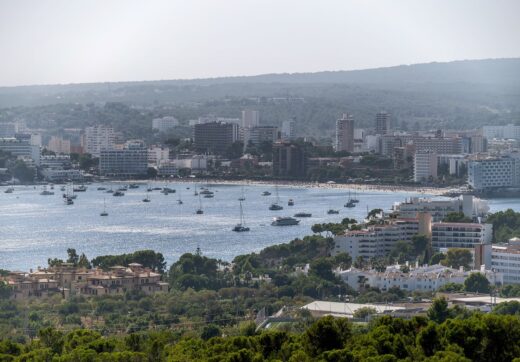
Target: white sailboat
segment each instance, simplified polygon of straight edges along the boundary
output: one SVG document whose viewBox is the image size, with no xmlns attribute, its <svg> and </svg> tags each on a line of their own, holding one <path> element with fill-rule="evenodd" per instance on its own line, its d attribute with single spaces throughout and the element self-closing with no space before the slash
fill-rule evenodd
<svg viewBox="0 0 520 362">
<path fill-rule="evenodd" d="M 108 212 L 106 210 L 106 201 L 104 197 L 104 205 L 103 210 L 100 214 L 100 216 L 108 216 Z"/>
<path fill-rule="evenodd" d="M 239 232 L 243 232 L 250 231 L 250 228 L 245 226 L 245 224 L 243 212 L 242 201 L 240 201 L 240 221 L 232 230 L 232 231 Z"/>
<path fill-rule="evenodd" d="M 199 207 L 196 212 L 196 214 L 201 215 L 199 214 L 203 214 L 202 204 L 202 200 L 201 199 L 200 194 L 198 195 L 199 197 Z"/>
<path fill-rule="evenodd" d="M 284 208 L 280 205 L 279 204 L 280 200 L 279 198 L 278 187 L 279 186 L 275 185 L 276 199 L 275 203 L 274 203 L 270 205 L 269 210 L 276 211 L 282 210 Z"/>
</svg>

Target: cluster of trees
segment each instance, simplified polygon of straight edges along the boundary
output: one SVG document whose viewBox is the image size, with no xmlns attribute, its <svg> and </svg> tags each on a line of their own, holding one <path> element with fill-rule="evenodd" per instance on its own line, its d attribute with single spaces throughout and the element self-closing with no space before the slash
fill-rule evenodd
<svg viewBox="0 0 520 362">
<path fill-rule="evenodd" d="M 92 265 L 95 267 L 99 267 L 106 270 L 113 266 L 119 265 L 123 266 L 127 266 L 132 263 L 138 263 L 160 273 L 164 273 L 166 270 L 166 263 L 164 257 L 161 253 L 150 250 L 140 250 L 133 253 L 116 255 L 111 255 L 99 256 L 91 260 Z"/>
<path fill-rule="evenodd" d="M 516 212 L 512 209 L 508 209 L 504 211 L 500 211 L 492 214 L 488 217 L 487 222 L 493 224 L 493 238 L 494 242 L 501 243 L 505 243 L 510 239 L 514 237 L 520 237 L 520 212 Z"/>
<path fill-rule="evenodd" d="M 520 318 L 503 313 L 514 307 L 507 305 L 496 309 L 495 313 L 487 315 L 471 313 L 458 309 L 448 309 L 444 300 L 437 300 L 429 311 L 427 317 L 417 317 L 407 320 L 387 316 L 375 318 L 367 325 L 356 325 L 346 319 L 327 317 L 314 321 L 310 318 L 302 320 L 295 331 L 282 327 L 257 333 L 253 324 L 246 324 L 225 335 L 217 325 L 209 322 L 196 334 L 186 329 L 154 331 L 104 336 L 98 331 L 79 329 L 67 333 L 51 328 L 40 329 L 38 338 L 31 342 L 23 343 L 5 339 L 0 342 L 0 361 L 130 361 L 134 362 L 193 361 L 284 361 L 292 362 L 323 361 L 353 362 L 364 361 L 454 361 L 458 362 L 475 361 L 520 361 Z M 363 312 L 366 316 L 372 312 L 368 310 Z"/>
</svg>

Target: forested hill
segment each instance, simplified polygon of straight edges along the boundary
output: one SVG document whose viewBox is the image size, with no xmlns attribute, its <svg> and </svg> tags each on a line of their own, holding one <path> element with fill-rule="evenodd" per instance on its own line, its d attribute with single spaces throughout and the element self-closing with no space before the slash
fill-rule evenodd
<svg viewBox="0 0 520 362">
<path fill-rule="evenodd" d="M 489 87 L 494 91 L 501 91 L 520 87 L 520 58 L 503 59 L 468 60 L 443 63 L 429 63 L 360 70 L 340 71 L 328 71 L 312 73 L 291 73 L 184 80 L 168 80 L 102 83 L 65 84 L 10 87 L 0 87 L 0 107 L 6 107 L 22 105 L 35 105 L 71 102 L 87 103 L 94 101 L 112 101 L 133 102 L 168 101 L 174 103 L 186 101 L 201 101 L 219 98 L 223 96 L 282 96 L 288 94 L 292 96 L 312 96 L 323 93 L 323 87 L 347 85 L 392 89 L 400 91 L 409 87 L 425 85 L 433 90 L 446 88 L 451 89 L 461 86 L 466 87 L 470 84 L 480 87 Z"/>
<path fill-rule="evenodd" d="M 335 119 L 346 111 L 355 115 L 356 127 L 372 127 L 376 111 L 390 111 L 395 127 L 405 130 L 440 128 L 447 129 L 476 128 L 486 124 L 504 124 L 520 122 L 520 58 L 509 59 L 460 61 L 447 63 L 434 63 L 363 70 L 290 74 L 281 74 L 190 80 L 165 80 L 159 81 L 6 87 L 0 89 L 0 122 L 23 118 L 31 128 L 59 129 L 69 127 L 82 127 L 100 122 L 110 124 L 131 136 L 151 132 L 150 118 L 163 115 L 174 115 L 182 122 L 212 113 L 224 117 L 240 117 L 240 111 L 246 107 L 260 110 L 262 124 L 278 125 L 285 119 L 296 119 L 298 136 L 313 134 L 328 137 L 333 134 Z"/>
</svg>

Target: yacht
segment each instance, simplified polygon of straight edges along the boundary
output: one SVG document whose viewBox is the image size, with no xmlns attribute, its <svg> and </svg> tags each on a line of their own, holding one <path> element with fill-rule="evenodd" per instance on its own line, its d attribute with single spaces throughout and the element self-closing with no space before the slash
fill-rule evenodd
<svg viewBox="0 0 520 362">
<path fill-rule="evenodd" d="M 74 193 L 75 192 L 85 192 L 87 189 L 87 187 L 83 185 L 80 185 L 73 188 Z"/>
<path fill-rule="evenodd" d="M 250 228 L 245 226 L 243 211 L 242 203 L 240 200 L 240 221 L 232 230 L 232 231 L 239 232 L 243 232 L 250 231 Z"/>
<path fill-rule="evenodd" d="M 194 196 L 198 196 L 197 188 L 195 185 L 194 192 Z"/>
<path fill-rule="evenodd" d="M 12 193 L 14 192 L 14 188 L 13 187 L 9 187 L 3 192 L 6 193 Z"/>
<path fill-rule="evenodd" d="M 260 195 L 265 196 L 269 196 L 272 194 L 270 192 L 266 191 L 265 191 Z"/>
<path fill-rule="evenodd" d="M 149 196 L 149 192 L 147 192 L 146 196 L 142 201 L 147 203 L 151 201 Z"/>
<path fill-rule="evenodd" d="M 166 195 L 170 193 L 174 193 L 177 191 L 174 189 L 172 189 L 168 187 L 164 187 L 162 190 L 162 194 L 163 193 Z"/>
<path fill-rule="evenodd" d="M 130 184 L 129 187 L 131 189 L 135 189 L 139 188 L 139 185 L 134 183 L 135 184 Z"/>
<path fill-rule="evenodd" d="M 206 194 L 205 193 L 204 198 L 212 198 L 215 196 L 212 194 Z"/>
<path fill-rule="evenodd" d="M 66 187 L 65 186 L 61 186 L 60 189 L 60 191 L 65 191 L 66 189 Z"/>
<path fill-rule="evenodd" d="M 118 197 L 123 196 L 125 195 L 123 191 L 119 190 L 116 191 L 112 193 L 114 194 L 111 195 L 116 196 Z"/>
<path fill-rule="evenodd" d="M 289 199 L 288 202 L 288 206 L 294 206 L 294 200 L 293 199 Z"/>
<path fill-rule="evenodd" d="M 64 201 L 65 204 L 68 205 L 73 205 L 74 203 L 73 199 L 70 197 L 66 197 Z"/>
<path fill-rule="evenodd" d="M 285 226 L 298 225 L 300 221 L 300 220 L 290 217 L 275 217 L 272 222 L 271 225 L 276 226 Z"/>
<path fill-rule="evenodd" d="M 41 195 L 45 196 L 54 195 L 54 192 L 50 191 L 48 191 L 46 187 L 45 185 L 42 192 L 40 192 L 40 196 Z"/>
<path fill-rule="evenodd" d="M 356 202 L 351 198 L 350 190 L 349 192 L 349 196 L 348 200 L 346 204 L 344 204 L 344 207 L 348 208 L 352 208 L 356 206 Z"/>
<path fill-rule="evenodd" d="M 205 195 L 211 195 L 215 194 L 211 191 L 207 189 L 205 189 L 201 191 L 200 194 Z"/>
<path fill-rule="evenodd" d="M 293 216 L 298 217 L 312 217 L 312 215 L 313 214 L 304 212 L 301 212 L 297 213 Z"/>
<path fill-rule="evenodd" d="M 353 200 L 348 200 L 348 201 L 345 205 L 344 203 L 344 207 L 348 208 L 352 208 L 356 206 L 355 202 L 351 201 Z"/>
<path fill-rule="evenodd" d="M 339 210 L 331 209 L 330 208 L 327 212 L 327 214 L 331 215 L 332 214 L 339 214 Z"/>
<path fill-rule="evenodd" d="M 100 191 L 105 191 L 106 189 L 106 187 L 98 187 L 97 190 Z"/>
</svg>

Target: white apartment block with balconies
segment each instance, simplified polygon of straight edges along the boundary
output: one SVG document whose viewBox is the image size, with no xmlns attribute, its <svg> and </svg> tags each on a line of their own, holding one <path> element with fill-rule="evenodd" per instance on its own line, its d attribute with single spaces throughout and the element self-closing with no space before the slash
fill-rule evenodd
<svg viewBox="0 0 520 362">
<path fill-rule="evenodd" d="M 441 222 L 432 224 L 432 248 L 437 251 L 441 249 L 458 248 L 462 248 L 473 249 L 476 245 L 483 244 L 489 244 L 492 240 L 492 236 L 493 224 L 463 223 Z"/>
<path fill-rule="evenodd" d="M 100 125 L 89 127 L 85 128 L 85 152 L 90 154 L 95 157 L 100 157 L 101 151 L 114 149 L 115 143 L 115 133 L 113 128 L 108 126 Z"/>
</svg>

